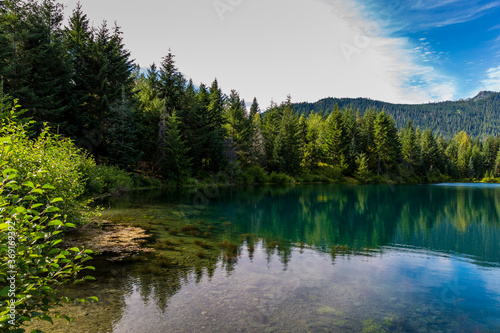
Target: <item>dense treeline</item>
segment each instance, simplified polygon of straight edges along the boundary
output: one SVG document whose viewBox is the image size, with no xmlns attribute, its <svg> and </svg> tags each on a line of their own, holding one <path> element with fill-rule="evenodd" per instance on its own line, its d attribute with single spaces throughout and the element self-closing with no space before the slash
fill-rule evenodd
<svg viewBox="0 0 500 333">
<path fill-rule="evenodd" d="M 188 183 L 196 179 L 228 183 L 289 182 L 294 178 L 299 181 L 339 181 L 349 176 L 362 182 L 379 181 L 432 181 L 444 179 L 467 179 L 500 176 L 499 137 L 488 137 L 482 141 L 461 131 L 449 140 L 440 134 L 455 132 L 460 124 L 467 130 L 476 128 L 473 121 L 466 127 L 463 122 L 450 123 L 450 131 L 420 130 L 410 119 L 421 121 L 419 112 L 386 112 L 367 107 L 355 112 L 353 108 L 323 104 L 321 112 L 302 112 L 305 106 L 292 104 L 290 97 L 279 105 L 272 103 L 263 111 L 255 98 L 249 109 L 235 89 L 225 96 L 216 79 L 209 85 L 197 85 L 187 80 L 176 66 L 174 55 L 169 51 L 157 68 L 154 63 L 145 72 L 135 65 L 123 43 L 121 31 L 117 25 L 110 29 L 105 21 L 100 27 L 92 27 L 79 3 L 64 28 L 62 6 L 53 0 L 35 1 L 7 0 L 1 5 L 0 28 L 0 74 L 2 78 L 2 112 L 4 118 L 13 95 L 25 109 L 22 118 L 34 120 L 33 135 L 39 133 L 45 121 L 55 131 L 69 138 L 92 154 L 99 165 L 112 165 L 126 170 L 154 175 L 175 183 Z M 444 108 L 441 113 L 435 112 L 424 119 L 438 119 L 451 111 Z M 494 100 L 487 98 L 474 100 L 478 109 Z M 463 111 L 466 118 L 473 113 Z"/>
<path fill-rule="evenodd" d="M 474 98 L 465 100 L 413 105 L 407 104 L 394 104 L 363 98 L 326 98 L 314 103 L 300 103 L 294 104 L 294 108 L 301 114 L 307 114 L 311 112 L 328 113 L 337 105 L 341 108 L 351 108 L 364 112 L 367 108 L 383 109 L 395 119 L 398 128 L 403 128 L 408 120 L 412 120 L 414 125 L 423 129 L 428 129 L 449 139 L 463 130 L 473 137 L 485 138 L 492 135 L 496 136 L 500 135 L 500 93 L 482 91 Z"/>
</svg>

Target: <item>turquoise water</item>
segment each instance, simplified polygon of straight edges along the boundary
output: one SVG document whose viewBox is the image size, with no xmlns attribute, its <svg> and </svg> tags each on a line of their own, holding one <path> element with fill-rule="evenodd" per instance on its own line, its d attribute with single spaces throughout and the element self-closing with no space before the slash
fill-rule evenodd
<svg viewBox="0 0 500 333">
<path fill-rule="evenodd" d="M 52 327 L 52 331 L 99 332 L 500 332 L 500 186 L 440 184 L 433 185 L 389 186 L 307 185 L 283 187 L 211 188 L 170 193 L 152 192 L 137 192 L 109 203 L 108 218 L 133 223 L 150 223 L 152 233 L 158 242 L 170 239 L 176 247 L 172 250 L 156 249 L 168 258 L 170 264 L 160 263 L 154 253 L 136 257 L 134 263 L 98 264 L 97 281 L 73 291 L 76 295 L 91 293 L 100 297 L 100 302 L 92 306 L 74 306 L 65 308 L 74 316 L 74 323 Z M 187 236 L 182 233 L 171 235 L 165 232 L 181 225 L 198 225 L 202 235 Z M 190 250 L 195 247 L 204 255 L 192 256 Z M 198 238 L 204 242 L 203 249 L 192 243 Z M 223 241 L 234 244 L 234 249 L 223 245 Z M 202 233 L 210 229 L 210 235 Z"/>
</svg>

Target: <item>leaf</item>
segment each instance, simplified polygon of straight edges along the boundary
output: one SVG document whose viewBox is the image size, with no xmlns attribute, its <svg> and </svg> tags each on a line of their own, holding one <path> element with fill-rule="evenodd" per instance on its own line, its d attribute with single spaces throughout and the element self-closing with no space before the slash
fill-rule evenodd
<svg viewBox="0 0 500 333">
<path fill-rule="evenodd" d="M 62 239 L 59 239 L 55 240 L 51 242 L 51 246 L 53 246 L 53 247 L 62 242 Z"/>
<path fill-rule="evenodd" d="M 64 201 L 63 200 L 61 197 L 56 197 L 58 198 L 55 198 L 49 202 L 52 204 L 53 203 Z"/>
<path fill-rule="evenodd" d="M 63 225 L 70 228 L 75 228 L 75 225 L 72 223 L 67 223 Z"/>
<path fill-rule="evenodd" d="M 37 189 L 33 189 L 32 191 L 33 193 L 42 194 L 45 192 L 41 189 L 35 188 Z"/>
<path fill-rule="evenodd" d="M 93 266 L 88 266 L 86 267 L 85 268 L 85 269 L 94 270 L 95 272 L 95 267 Z"/>
<path fill-rule="evenodd" d="M 49 184 L 46 184 L 41 187 L 44 189 L 55 189 L 55 187 Z"/>
<path fill-rule="evenodd" d="M 58 207 L 50 206 L 46 208 L 45 211 L 46 213 L 57 212 L 55 211 L 60 211 L 60 209 Z"/>
<path fill-rule="evenodd" d="M 63 317 L 70 323 L 72 322 L 72 318 L 68 316 L 64 315 Z"/>
<path fill-rule="evenodd" d="M 61 221 L 56 219 L 57 220 L 53 220 L 48 223 L 48 226 L 52 226 L 54 225 L 56 226 L 63 225 L 65 224 Z"/>
<path fill-rule="evenodd" d="M 88 300 L 92 300 L 98 302 L 99 301 L 97 297 L 96 296 L 92 296 L 87 298 Z"/>
<path fill-rule="evenodd" d="M 4 169 L 2 173 L 4 178 L 6 178 L 10 175 L 13 174 L 17 174 L 17 170 L 13 169 Z"/>
<path fill-rule="evenodd" d="M 76 247 L 72 247 L 74 248 L 69 249 L 69 251 L 80 252 L 80 250 Z"/>
<path fill-rule="evenodd" d="M 32 183 L 34 182 L 28 181 L 25 182 L 21 185 L 26 186 L 32 188 L 33 188 L 36 186 Z"/>
<path fill-rule="evenodd" d="M 52 318 L 46 315 L 42 315 L 44 316 L 40 316 L 40 319 L 46 321 L 47 321 L 53 324 Z"/>
<path fill-rule="evenodd" d="M 93 277 L 91 276 L 87 276 L 83 279 L 90 280 L 97 280 Z"/>
</svg>

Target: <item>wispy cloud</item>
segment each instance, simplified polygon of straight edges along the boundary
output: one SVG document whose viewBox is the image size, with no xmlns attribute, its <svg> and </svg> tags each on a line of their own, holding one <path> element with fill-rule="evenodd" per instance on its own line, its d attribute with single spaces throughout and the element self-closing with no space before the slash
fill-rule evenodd
<svg viewBox="0 0 500 333">
<path fill-rule="evenodd" d="M 400 2 L 393 8 L 397 8 L 397 15 L 392 17 L 392 26 L 402 31 L 416 32 L 436 28 L 472 21 L 477 19 L 487 14 L 494 8 L 500 8 L 500 1 L 474 0 L 419 0 L 415 2 Z M 386 3 L 378 0 L 361 0 L 365 5 L 362 7 L 369 13 L 378 13 L 382 16 L 386 16 L 387 12 Z M 390 11 L 394 14 L 394 9 Z"/>
<path fill-rule="evenodd" d="M 446 13 L 441 13 L 433 15 L 435 19 L 426 23 L 428 27 L 441 27 L 471 21 L 477 19 L 483 15 L 487 14 L 487 11 L 500 6 L 500 1 L 495 1 L 497 2 L 487 3 L 487 4 L 468 7 L 458 10 L 453 11 L 452 10 L 450 14 Z"/>
<path fill-rule="evenodd" d="M 379 90 L 383 89 L 387 99 L 394 102 L 409 103 L 419 103 L 433 101 L 451 100 L 455 97 L 456 91 L 454 79 L 442 73 L 430 64 L 437 61 L 447 54 L 434 51 L 430 42 L 425 38 L 420 38 L 416 44 L 406 37 L 394 37 L 395 28 L 398 24 L 399 9 L 395 7 L 384 13 L 371 10 L 367 11 L 366 7 L 360 6 L 343 6 L 348 0 L 330 0 L 325 2 L 331 4 L 335 11 L 344 10 L 343 18 L 348 21 L 354 32 L 358 32 L 361 38 L 369 37 L 369 47 L 359 47 L 359 54 L 354 54 L 352 65 L 358 67 L 353 71 L 363 68 L 364 77 L 360 75 L 359 79 L 355 79 L 357 88 L 353 88 L 353 90 L 363 91 L 361 82 L 370 82 L 372 77 L 379 78 L 371 88 L 373 94 L 382 95 Z M 368 26 L 378 26 L 377 34 L 371 34 L 366 31 Z"/>
<path fill-rule="evenodd" d="M 485 78 L 482 83 L 483 87 L 483 90 L 485 90 L 500 91 L 500 66 L 496 67 L 494 67 L 487 70 L 486 73 Z"/>
<path fill-rule="evenodd" d="M 496 30 L 496 29 L 500 29 L 500 24 L 498 24 L 494 26 L 489 29 L 489 31 Z"/>
</svg>

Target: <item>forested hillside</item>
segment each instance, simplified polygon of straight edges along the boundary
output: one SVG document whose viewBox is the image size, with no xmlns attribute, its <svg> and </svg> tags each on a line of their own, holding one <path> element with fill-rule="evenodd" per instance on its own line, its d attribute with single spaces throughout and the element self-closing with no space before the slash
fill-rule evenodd
<svg viewBox="0 0 500 333">
<path fill-rule="evenodd" d="M 410 118 L 416 127 L 433 130 L 437 134 L 441 134 L 450 139 L 462 130 L 474 137 L 484 138 L 490 135 L 500 135 L 500 93 L 482 91 L 472 99 L 413 105 L 409 104 L 394 104 L 363 98 L 326 98 L 314 103 L 300 103 L 294 104 L 294 108 L 301 114 L 308 114 L 312 111 L 329 113 L 337 105 L 341 108 L 351 108 L 355 111 L 359 110 L 362 114 L 367 109 L 371 108 L 379 110 L 384 110 L 394 118 L 398 128 L 402 128 Z"/>
</svg>

